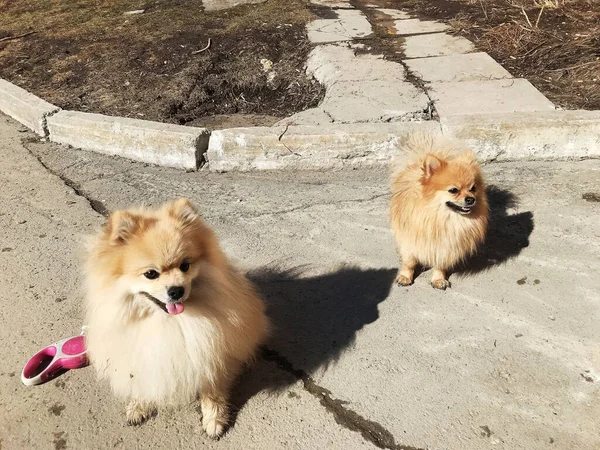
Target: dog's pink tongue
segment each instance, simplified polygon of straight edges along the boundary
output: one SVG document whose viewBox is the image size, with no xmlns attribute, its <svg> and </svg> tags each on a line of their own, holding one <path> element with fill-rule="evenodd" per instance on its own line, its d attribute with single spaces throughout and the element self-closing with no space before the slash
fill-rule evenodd
<svg viewBox="0 0 600 450">
<path fill-rule="evenodd" d="M 172 315 L 176 315 L 181 313 L 184 311 L 184 307 L 183 303 L 168 303 L 166 304 L 167 312 Z"/>
</svg>

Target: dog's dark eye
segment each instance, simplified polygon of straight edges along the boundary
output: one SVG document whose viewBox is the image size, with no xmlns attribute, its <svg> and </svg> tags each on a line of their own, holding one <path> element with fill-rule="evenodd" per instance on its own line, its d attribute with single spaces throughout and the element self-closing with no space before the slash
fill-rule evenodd
<svg viewBox="0 0 600 450">
<path fill-rule="evenodd" d="M 454 187 L 448 190 L 448 192 L 452 194 L 457 194 L 459 191 L 460 190 Z"/>
<path fill-rule="evenodd" d="M 473 185 L 471 189 L 470 188 L 470 192 L 476 192 L 476 185 Z"/>
<path fill-rule="evenodd" d="M 146 271 L 143 275 L 148 279 L 152 280 L 156 279 L 161 275 L 155 270 L 150 270 Z"/>
<path fill-rule="evenodd" d="M 186 261 L 187 262 L 183 262 L 180 266 L 180 270 L 185 273 L 186 272 L 188 271 L 190 267 L 190 263 Z"/>
</svg>

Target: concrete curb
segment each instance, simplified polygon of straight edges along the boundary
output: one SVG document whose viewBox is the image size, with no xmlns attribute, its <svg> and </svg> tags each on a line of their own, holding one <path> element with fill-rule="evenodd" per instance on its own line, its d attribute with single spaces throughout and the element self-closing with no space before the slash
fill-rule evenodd
<svg viewBox="0 0 600 450">
<path fill-rule="evenodd" d="M 416 130 L 441 134 L 468 142 L 483 162 L 528 159 L 554 160 L 578 158 L 600 158 L 600 111 L 550 111 L 534 113 L 488 114 L 450 117 L 440 121 L 316 126 L 262 127 L 219 130 L 212 133 L 207 154 L 208 166 L 211 171 L 242 171 L 276 169 L 329 169 L 347 166 L 362 166 L 386 164 L 399 153 L 407 134 Z"/>
<path fill-rule="evenodd" d="M 465 116 L 454 116 L 441 119 L 442 134 L 466 141 L 475 149 L 481 159 L 485 161 L 502 161 L 524 159 L 534 160 L 539 159 L 549 160 L 595 158 L 600 158 L 600 111 L 573 110 L 569 111 L 554 111 L 530 113 L 488 114 Z"/>
<path fill-rule="evenodd" d="M 478 154 L 482 161 L 502 161 L 524 159 L 538 159 L 551 160 L 581 158 L 600 158 L 600 111 L 549 111 L 530 113 L 485 114 L 446 117 L 439 121 L 423 121 L 388 123 L 335 124 L 320 126 L 282 126 L 224 129 L 211 132 L 207 129 L 63 110 L 0 78 L 0 110 L 51 141 L 101 153 L 119 156 L 151 164 L 188 170 L 194 170 L 207 163 L 209 170 L 216 172 L 283 169 L 294 170 L 314 169 L 319 170 L 380 165 L 385 165 L 399 152 L 408 133 L 415 131 L 438 133 L 467 141 Z"/>
<path fill-rule="evenodd" d="M 213 131 L 206 156 L 209 169 L 216 172 L 285 169 L 333 169 L 348 166 L 367 166 L 380 164 L 389 161 L 397 151 L 406 135 L 412 131 L 421 130 L 433 133 L 440 133 L 439 123 L 432 121 L 418 122 L 348 124 L 339 124 L 323 126 L 291 126 L 238 128 Z"/>
<path fill-rule="evenodd" d="M 8 115 L 43 137 L 47 137 L 46 122 L 47 117 L 60 110 L 60 108 L 45 101 L 17 86 L 7 81 L 0 78 L 0 111 Z"/>
<path fill-rule="evenodd" d="M 207 149 L 210 132 L 204 128 L 198 128 L 134 119 L 70 111 L 61 111 L 48 118 L 48 132 L 51 141 L 101 153 L 120 156 L 138 161 L 169 167 L 190 170 L 195 170 L 203 164 L 203 155 Z"/>
</svg>

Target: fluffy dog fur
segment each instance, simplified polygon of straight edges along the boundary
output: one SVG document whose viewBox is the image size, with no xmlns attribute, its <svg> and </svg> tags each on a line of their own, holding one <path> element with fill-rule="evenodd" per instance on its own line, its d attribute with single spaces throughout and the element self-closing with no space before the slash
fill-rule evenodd
<svg viewBox="0 0 600 450">
<path fill-rule="evenodd" d="M 415 267 L 419 265 L 433 268 L 432 287 L 439 289 L 445 289 L 450 286 L 446 272 L 474 253 L 485 237 L 489 215 L 488 203 L 481 171 L 473 152 L 460 144 L 426 135 L 415 134 L 409 137 L 407 147 L 409 162 L 403 165 L 396 164 L 392 179 L 391 224 L 401 262 L 400 273 L 397 278 L 398 284 L 407 286 L 413 283 Z"/>
<path fill-rule="evenodd" d="M 86 317 L 89 328 L 86 339 L 90 359 L 100 378 L 108 380 L 115 395 L 130 402 L 125 411 L 128 424 L 139 424 L 153 414 L 157 406 L 189 402 L 200 397 L 203 427 L 209 436 L 218 438 L 223 432 L 228 420 L 228 397 L 232 383 L 245 363 L 249 362 L 269 331 L 263 303 L 248 280 L 229 264 L 213 233 L 203 222 L 187 199 L 180 199 L 157 209 L 137 209 L 115 212 L 97 236 L 91 238 L 88 248 L 86 270 L 87 290 Z"/>
</svg>

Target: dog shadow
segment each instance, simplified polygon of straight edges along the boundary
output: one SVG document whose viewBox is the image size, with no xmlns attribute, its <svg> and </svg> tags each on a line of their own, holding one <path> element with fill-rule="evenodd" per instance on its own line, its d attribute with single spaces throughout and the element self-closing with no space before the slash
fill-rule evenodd
<svg viewBox="0 0 600 450">
<path fill-rule="evenodd" d="M 275 395 L 296 382 L 311 383 L 311 373 L 325 369 L 337 360 L 347 348 L 353 344 L 357 332 L 366 325 L 374 322 L 379 318 L 378 305 L 388 297 L 398 269 L 362 269 L 354 267 L 342 267 L 330 273 L 314 276 L 303 276 L 306 266 L 293 269 L 263 268 L 248 274 L 260 291 L 267 304 L 267 310 L 273 326 L 272 336 L 265 345 L 260 356 L 254 365 L 242 375 L 232 396 L 233 424 L 239 411 L 250 398 L 262 390 Z M 276 364 L 281 370 L 273 370 Z"/>
<path fill-rule="evenodd" d="M 268 313 L 273 325 L 273 333 L 253 367 L 242 374 L 231 398 L 232 412 L 231 425 L 235 424 L 237 414 L 250 398 L 261 392 L 279 394 L 286 388 L 300 381 L 306 387 L 314 386 L 311 376 L 316 372 L 325 369 L 339 358 L 345 350 L 353 345 L 357 332 L 379 318 L 378 305 L 388 297 L 397 273 L 397 269 L 362 269 L 354 267 L 343 267 L 330 273 L 314 276 L 303 276 L 307 268 L 283 269 L 269 266 L 252 272 L 247 275 L 259 289 L 267 303 Z M 533 213 L 526 212 L 509 215 L 508 210 L 517 206 L 517 197 L 508 191 L 490 185 L 487 190 L 491 213 L 491 218 L 485 242 L 478 253 L 453 272 L 458 275 L 472 275 L 489 269 L 517 256 L 529 243 L 529 237 L 534 228 Z M 273 363 L 281 369 L 275 371 Z"/>
<path fill-rule="evenodd" d="M 518 198 L 510 192 L 491 185 L 486 190 L 490 207 L 490 220 L 485 241 L 480 248 L 477 254 L 467 260 L 452 272 L 459 276 L 467 276 L 479 273 L 500 265 L 517 256 L 529 245 L 529 238 L 534 228 L 533 212 L 528 211 L 509 215 L 508 210 L 518 206 Z"/>
</svg>

